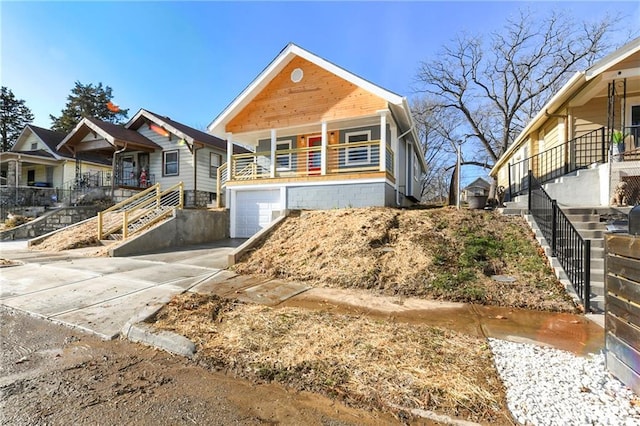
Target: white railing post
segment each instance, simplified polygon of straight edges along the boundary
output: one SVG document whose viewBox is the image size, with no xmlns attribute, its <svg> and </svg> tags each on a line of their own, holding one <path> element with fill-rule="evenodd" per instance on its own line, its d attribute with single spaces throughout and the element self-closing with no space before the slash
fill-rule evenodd
<svg viewBox="0 0 640 426">
<path fill-rule="evenodd" d="M 386 125 L 387 111 L 380 111 L 380 132 L 379 163 L 379 171 L 386 171 Z"/>
<path fill-rule="evenodd" d="M 277 142 L 276 129 L 271 129 L 271 135 L 270 156 L 271 158 L 270 177 L 273 178 L 276 176 L 276 165 L 277 167 L 276 156 Z"/>
<path fill-rule="evenodd" d="M 232 138 L 232 134 L 233 133 L 229 132 L 226 134 L 227 138 L 227 146 L 226 161 L 228 165 L 228 180 L 232 180 L 235 174 L 232 166 L 233 146 Z"/>
<path fill-rule="evenodd" d="M 321 175 L 327 175 L 327 155 L 328 151 L 327 147 L 328 143 L 327 136 L 327 124 L 324 120 L 321 124 Z"/>
</svg>

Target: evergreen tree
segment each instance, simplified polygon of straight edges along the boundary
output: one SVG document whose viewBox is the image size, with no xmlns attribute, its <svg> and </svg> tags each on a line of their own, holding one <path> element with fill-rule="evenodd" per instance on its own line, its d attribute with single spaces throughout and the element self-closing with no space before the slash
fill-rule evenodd
<svg viewBox="0 0 640 426">
<path fill-rule="evenodd" d="M 107 86 L 103 87 L 102 82 L 95 86 L 92 83 L 85 85 L 76 80 L 75 85 L 67 99 L 67 103 L 60 116 L 49 115 L 52 122 L 52 130 L 68 133 L 85 117 L 92 117 L 100 120 L 117 124 L 121 124 L 123 120 L 127 118 L 128 113 L 128 109 L 121 109 L 112 103 L 113 96 L 111 87 Z"/>
<path fill-rule="evenodd" d="M 2 152 L 11 150 L 25 126 L 33 121 L 34 117 L 30 109 L 25 105 L 25 101 L 21 99 L 16 99 L 11 90 L 4 86 L 1 87 L 0 102 L 0 130 L 1 144 L 0 148 Z"/>
</svg>

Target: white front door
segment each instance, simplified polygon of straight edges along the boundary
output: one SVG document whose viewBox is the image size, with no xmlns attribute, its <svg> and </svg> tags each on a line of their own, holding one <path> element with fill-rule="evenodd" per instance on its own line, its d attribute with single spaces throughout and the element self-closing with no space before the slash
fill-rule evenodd
<svg viewBox="0 0 640 426">
<path fill-rule="evenodd" d="M 231 207 L 232 220 L 231 238 L 249 238 L 266 226 L 272 221 L 274 212 L 278 212 L 282 210 L 281 201 L 281 193 L 280 189 L 272 189 L 268 190 L 256 190 L 236 191 L 235 202 Z"/>
</svg>

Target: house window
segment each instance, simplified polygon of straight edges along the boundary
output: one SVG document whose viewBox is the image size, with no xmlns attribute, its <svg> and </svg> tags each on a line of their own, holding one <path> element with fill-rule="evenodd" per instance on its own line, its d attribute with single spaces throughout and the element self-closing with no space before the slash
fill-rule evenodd
<svg viewBox="0 0 640 426">
<path fill-rule="evenodd" d="M 371 145 L 364 146 L 348 147 L 347 146 L 345 162 L 346 165 L 367 165 L 371 163 Z M 370 141 L 371 131 L 365 131 L 363 132 L 357 132 L 347 133 L 345 136 L 345 143 L 354 143 Z"/>
<path fill-rule="evenodd" d="M 163 151 L 163 176 L 175 176 L 179 175 L 179 152 L 176 150 L 172 151 Z"/>
<path fill-rule="evenodd" d="M 413 177 L 416 182 L 418 182 L 420 179 L 421 178 L 420 167 L 419 161 L 417 157 L 414 157 L 413 160 Z"/>
<path fill-rule="evenodd" d="M 291 170 L 291 153 L 278 154 L 277 152 L 276 157 L 277 170 L 284 171 Z M 291 150 L 291 144 L 292 144 L 291 140 L 285 140 L 281 141 L 277 141 L 276 146 L 276 152 L 280 151 L 284 151 Z"/>
<path fill-rule="evenodd" d="M 213 178 L 217 178 L 217 171 L 221 164 L 222 158 L 223 157 L 219 154 L 215 153 L 210 153 L 210 177 Z"/>
<path fill-rule="evenodd" d="M 32 149 L 34 151 L 38 149 L 38 145 L 37 142 L 35 142 L 31 144 L 31 151 Z"/>
</svg>

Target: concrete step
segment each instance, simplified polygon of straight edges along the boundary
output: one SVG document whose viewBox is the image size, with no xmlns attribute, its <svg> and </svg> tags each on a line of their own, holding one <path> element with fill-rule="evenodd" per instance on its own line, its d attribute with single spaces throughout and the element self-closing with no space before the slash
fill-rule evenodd
<svg viewBox="0 0 640 426">
<path fill-rule="evenodd" d="M 591 311 L 595 313 L 603 313 L 605 310 L 605 299 L 603 295 L 598 295 L 600 296 L 591 297 L 590 299 L 590 303 Z"/>
<path fill-rule="evenodd" d="M 596 221 L 592 222 L 588 222 L 584 221 L 586 222 L 572 222 L 572 225 L 578 230 L 601 230 L 606 231 L 607 227 L 607 224 L 603 222 L 598 222 Z"/>
<path fill-rule="evenodd" d="M 512 216 L 520 216 L 526 213 L 527 209 L 504 207 L 506 208 L 498 208 L 497 211 L 503 215 L 507 216 L 511 215 Z"/>
<path fill-rule="evenodd" d="M 603 239 L 606 232 L 606 230 L 600 229 L 589 229 L 585 230 L 577 230 L 580 235 L 585 239 Z"/>
<path fill-rule="evenodd" d="M 573 223 L 582 222 L 600 222 L 600 217 L 598 214 L 576 213 L 566 213 L 563 208 L 563 212 L 569 221 Z"/>
</svg>

